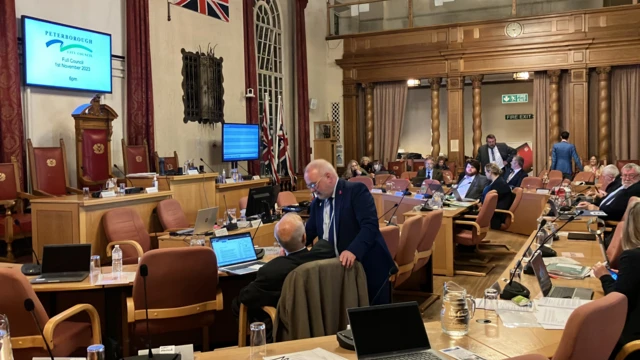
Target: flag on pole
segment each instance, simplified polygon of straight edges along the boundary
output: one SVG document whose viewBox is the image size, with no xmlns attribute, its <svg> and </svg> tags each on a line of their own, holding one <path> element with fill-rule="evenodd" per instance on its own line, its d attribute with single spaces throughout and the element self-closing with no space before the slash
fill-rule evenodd
<svg viewBox="0 0 640 360">
<path fill-rule="evenodd" d="M 266 172 L 272 174 L 273 177 L 275 177 L 276 182 L 279 183 L 279 177 L 274 157 L 273 148 L 273 142 L 270 134 L 269 127 L 269 106 L 268 93 L 265 92 L 263 100 L 263 111 L 262 132 L 261 136 L 262 148 L 262 160 L 264 163 Z"/>
<path fill-rule="evenodd" d="M 182 7 L 226 22 L 229 22 L 230 17 L 229 10 L 229 0 L 170 0 L 174 5 Z"/>
<path fill-rule="evenodd" d="M 278 160 L 280 168 L 282 173 L 289 176 L 291 180 L 292 186 L 295 188 L 297 181 L 293 168 L 293 164 L 290 157 L 288 150 L 288 139 L 286 133 L 284 129 L 283 110 L 283 105 L 281 97 L 279 97 L 278 102 L 278 112 L 277 116 L 278 130 Z"/>
</svg>

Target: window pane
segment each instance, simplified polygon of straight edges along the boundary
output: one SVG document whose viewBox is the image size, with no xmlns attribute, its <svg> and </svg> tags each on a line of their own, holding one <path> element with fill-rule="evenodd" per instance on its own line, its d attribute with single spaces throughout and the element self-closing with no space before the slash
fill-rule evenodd
<svg viewBox="0 0 640 360">
<path fill-rule="evenodd" d="M 330 9 L 329 13 L 333 20 L 331 23 L 331 35 L 339 35 L 352 34 L 366 32 L 402 29 L 408 27 L 408 0 L 388 0 L 366 4 L 350 5 L 346 2 L 341 0 L 335 4 L 345 4 L 345 6 L 339 6 Z"/>
<path fill-rule="evenodd" d="M 511 16 L 512 4 L 512 0 L 463 0 L 448 1 L 440 3 L 433 0 L 413 0 L 414 27 L 439 25 L 465 22 L 489 20 L 507 18 Z"/>
</svg>

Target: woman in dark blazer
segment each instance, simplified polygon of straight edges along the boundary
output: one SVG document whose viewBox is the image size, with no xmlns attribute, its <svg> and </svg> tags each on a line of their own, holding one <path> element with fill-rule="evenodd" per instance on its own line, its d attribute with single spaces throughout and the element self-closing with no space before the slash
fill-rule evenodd
<svg viewBox="0 0 640 360">
<path fill-rule="evenodd" d="M 495 190 L 498 194 L 498 201 L 495 209 L 508 210 L 512 204 L 513 200 L 513 194 L 509 186 L 501 175 L 501 171 L 499 167 L 492 163 L 490 163 L 485 166 L 485 172 L 487 179 L 491 182 L 484 189 L 480 200 L 482 204 L 488 191 Z M 499 229 L 504 222 L 505 214 L 501 213 L 494 213 L 494 214 L 491 220 L 491 229 Z"/>
<path fill-rule="evenodd" d="M 600 263 L 596 264 L 593 268 L 594 275 L 600 279 L 605 295 L 615 291 L 623 294 L 627 297 L 628 303 L 628 307 L 626 321 L 619 341 L 609 359 L 614 359 L 619 350 L 626 344 L 632 341 L 640 339 L 640 202 L 637 202 L 631 206 L 622 236 L 622 245 L 623 251 L 619 258 L 618 273 L 617 280 L 614 280 L 605 266 Z M 640 352 L 635 352 L 625 358 L 628 360 L 635 360 L 640 359 Z"/>
</svg>

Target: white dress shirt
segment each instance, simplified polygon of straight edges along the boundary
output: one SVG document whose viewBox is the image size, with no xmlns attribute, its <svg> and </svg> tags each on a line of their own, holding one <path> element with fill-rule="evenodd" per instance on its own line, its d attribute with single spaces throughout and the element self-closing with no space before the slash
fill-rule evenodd
<svg viewBox="0 0 640 360">
<path fill-rule="evenodd" d="M 331 199 L 325 199 L 323 205 L 324 209 L 323 210 L 323 240 L 329 241 L 329 236 L 331 225 L 335 220 L 335 198 L 338 181 L 336 181 Z M 335 224 L 334 226 L 333 232 L 334 236 L 334 247 L 337 257 L 338 255 L 336 233 Z"/>
<path fill-rule="evenodd" d="M 477 175 L 471 176 L 465 175 L 465 176 L 458 185 L 457 190 L 461 197 L 465 198 L 468 191 L 472 182 L 473 182 L 476 176 Z"/>
<path fill-rule="evenodd" d="M 508 177 L 507 182 L 508 182 L 522 169 L 515 169 Z"/>
<path fill-rule="evenodd" d="M 600 206 L 606 205 L 612 202 L 615 197 L 617 194 L 619 192 L 625 189 L 625 187 L 624 186 L 620 186 L 620 187 L 610 194 L 602 201 Z"/>
<path fill-rule="evenodd" d="M 425 168 L 425 173 L 426 179 L 432 179 L 433 177 L 433 169 Z"/>
<path fill-rule="evenodd" d="M 497 146 L 494 146 L 493 149 L 489 147 L 488 148 L 490 163 L 494 163 L 501 169 L 505 168 L 504 167 L 504 162 L 498 149 Z"/>
</svg>

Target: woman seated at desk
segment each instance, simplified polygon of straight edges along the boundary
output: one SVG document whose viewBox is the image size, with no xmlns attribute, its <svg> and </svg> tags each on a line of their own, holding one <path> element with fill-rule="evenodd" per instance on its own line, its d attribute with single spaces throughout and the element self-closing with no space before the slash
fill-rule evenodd
<svg viewBox="0 0 640 360">
<path fill-rule="evenodd" d="M 498 194 L 498 199 L 496 209 L 505 210 L 509 210 L 513 202 L 513 194 L 509 186 L 501 175 L 501 170 L 496 164 L 490 163 L 485 166 L 485 172 L 487 179 L 491 182 L 484 189 L 480 201 L 483 204 L 486 194 L 490 191 L 495 190 Z M 491 220 L 491 229 L 500 229 L 502 222 L 504 224 L 505 214 L 495 212 Z"/>
<path fill-rule="evenodd" d="M 440 156 L 437 158 L 437 162 L 434 168 L 442 171 L 447 170 L 449 170 L 449 168 L 446 164 L 446 160 L 447 160 L 444 156 Z"/>
<path fill-rule="evenodd" d="M 344 173 L 342 176 L 343 179 L 347 180 L 353 177 L 360 176 L 368 176 L 368 172 L 361 168 L 356 160 L 351 160 Z"/>
<path fill-rule="evenodd" d="M 615 291 L 623 294 L 627 297 L 628 303 L 628 308 L 626 320 L 623 331 L 619 340 L 609 359 L 614 359 L 616 355 L 624 345 L 635 340 L 640 340 L 640 202 L 633 204 L 630 209 L 627 221 L 625 223 L 621 243 L 623 251 L 619 259 L 618 273 L 617 280 L 614 280 L 606 267 L 602 263 L 597 263 L 593 268 L 594 275 L 601 280 L 602 287 L 605 295 Z M 625 358 L 628 360 L 640 359 L 640 351 L 638 351 Z"/>
<path fill-rule="evenodd" d="M 586 172 L 590 172 L 594 173 L 596 180 L 600 177 L 601 173 L 604 168 L 604 166 L 598 164 L 598 160 L 596 156 L 591 156 L 589 162 L 589 164 L 584 166 L 583 171 Z"/>
</svg>

